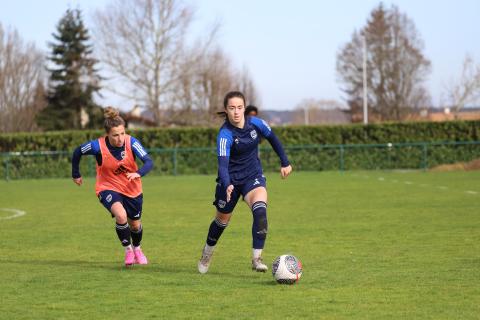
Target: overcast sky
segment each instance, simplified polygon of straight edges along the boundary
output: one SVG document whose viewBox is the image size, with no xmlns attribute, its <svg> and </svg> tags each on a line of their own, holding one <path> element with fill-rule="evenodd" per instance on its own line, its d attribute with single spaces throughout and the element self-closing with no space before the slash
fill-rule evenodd
<svg viewBox="0 0 480 320">
<path fill-rule="evenodd" d="M 192 32 L 200 33 L 217 20 L 222 26 L 217 42 L 225 51 L 238 69 L 247 67 L 258 89 L 261 100 L 261 108 L 282 110 L 294 108 L 300 101 L 306 98 L 343 100 L 335 69 L 336 55 L 340 47 L 349 41 L 354 30 L 359 30 L 364 26 L 372 10 L 380 2 L 372 0 L 338 0 L 334 1 L 306 0 L 186 0 L 189 4 L 196 8 L 196 20 L 192 26 Z M 425 45 L 424 54 L 432 63 L 432 70 L 427 85 L 436 106 L 440 103 L 445 85 L 452 79 L 459 76 L 463 60 L 467 52 L 480 64 L 480 0 L 400 0 L 383 2 L 388 9 L 393 3 L 414 22 Z M 16 28 L 25 41 L 35 42 L 39 49 L 47 51 L 47 42 L 53 39 L 51 35 L 55 30 L 55 26 L 68 8 L 78 8 L 82 10 L 87 28 L 91 28 L 93 11 L 103 8 L 110 0 L 18 0 L 12 1 L 0 0 L 0 22 L 3 26 Z M 123 104 L 124 102 L 106 93 L 106 104 Z"/>
</svg>

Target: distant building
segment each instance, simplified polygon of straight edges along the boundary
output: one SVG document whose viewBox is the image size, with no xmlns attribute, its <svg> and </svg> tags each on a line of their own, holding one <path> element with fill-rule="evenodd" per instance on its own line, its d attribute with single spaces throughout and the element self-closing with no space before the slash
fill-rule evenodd
<svg viewBox="0 0 480 320">
<path fill-rule="evenodd" d="M 462 108 L 459 112 L 455 113 L 449 108 L 431 108 L 422 110 L 416 114 L 412 114 L 407 120 L 422 121 L 426 121 L 439 122 L 443 121 L 464 120 L 480 120 L 480 107 L 468 107 L 466 108 Z"/>
<path fill-rule="evenodd" d="M 140 105 L 135 105 L 130 111 L 121 114 L 126 123 L 126 127 L 130 129 L 146 128 L 151 127 L 155 127 L 156 125 L 153 114 L 148 110 L 144 107 L 138 106 Z"/>
<path fill-rule="evenodd" d="M 312 125 L 345 124 L 351 123 L 351 117 L 348 110 L 338 109 L 311 109 L 309 110 L 291 110 L 285 111 L 261 110 L 261 115 L 260 117 L 272 125 Z"/>
</svg>

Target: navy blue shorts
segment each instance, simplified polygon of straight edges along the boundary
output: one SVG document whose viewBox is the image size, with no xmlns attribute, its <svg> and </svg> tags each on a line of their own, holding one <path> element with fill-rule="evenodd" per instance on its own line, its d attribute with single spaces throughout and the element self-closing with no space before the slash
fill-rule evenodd
<svg viewBox="0 0 480 320">
<path fill-rule="evenodd" d="M 227 204 L 226 199 L 226 187 L 217 182 L 215 196 L 215 200 L 213 204 L 219 212 L 224 213 L 231 213 L 235 207 L 237 203 L 240 196 L 246 197 L 244 196 L 252 190 L 258 187 L 266 187 L 266 179 L 264 175 L 258 175 L 248 180 L 242 184 L 234 185 L 234 189 L 231 194 L 231 199 Z"/>
<path fill-rule="evenodd" d="M 126 211 L 128 218 L 132 220 L 137 220 L 141 219 L 142 212 L 143 198 L 143 193 L 134 198 L 128 197 L 122 194 L 115 191 L 109 190 L 105 190 L 100 192 L 98 198 L 105 208 L 111 212 L 111 208 L 114 202 L 119 202 L 122 204 Z"/>
</svg>

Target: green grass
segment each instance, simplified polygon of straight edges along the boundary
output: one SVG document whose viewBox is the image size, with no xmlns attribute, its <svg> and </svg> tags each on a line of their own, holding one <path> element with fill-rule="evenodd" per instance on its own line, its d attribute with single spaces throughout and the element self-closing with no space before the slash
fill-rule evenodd
<svg viewBox="0 0 480 320">
<path fill-rule="evenodd" d="M 215 185 L 213 176 L 150 177 L 144 179 L 144 250 L 151 264 L 127 269 L 122 266 L 123 252 L 116 238 L 113 221 L 94 195 L 94 181 L 87 179 L 81 189 L 68 180 L 31 180 L 0 182 L 0 208 L 16 208 L 27 212 L 26 216 L 5 220 L 12 213 L 0 211 L 1 250 L 0 267 L 0 319 L 347 319 L 479 319 L 480 309 L 480 172 L 431 173 L 417 172 L 378 172 L 294 173 L 286 182 L 273 174 L 268 176 L 269 196 L 269 233 L 264 258 L 270 264 L 278 254 L 292 253 L 302 260 L 305 272 L 299 284 L 291 286 L 277 285 L 270 274 L 255 273 L 250 270 L 251 216 L 244 203 L 239 203 L 229 226 L 224 233 L 215 253 L 209 273 L 202 275 L 197 273 L 196 266 L 215 208 L 211 205 Z"/>
</svg>

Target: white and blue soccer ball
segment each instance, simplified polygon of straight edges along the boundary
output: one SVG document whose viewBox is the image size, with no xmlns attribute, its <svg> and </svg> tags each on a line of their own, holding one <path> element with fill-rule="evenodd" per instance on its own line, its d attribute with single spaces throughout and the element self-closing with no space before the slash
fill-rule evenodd
<svg viewBox="0 0 480 320">
<path fill-rule="evenodd" d="M 272 274 L 275 279 L 278 283 L 285 284 L 293 284 L 298 282 L 301 277 L 303 272 L 303 268 L 302 264 L 298 258 L 292 255 L 286 254 L 280 256 L 275 259 L 272 265 Z"/>
</svg>

